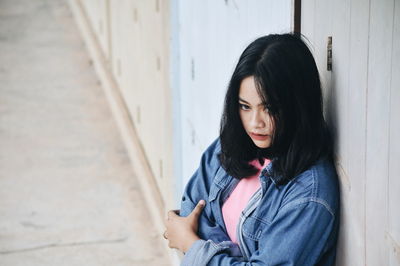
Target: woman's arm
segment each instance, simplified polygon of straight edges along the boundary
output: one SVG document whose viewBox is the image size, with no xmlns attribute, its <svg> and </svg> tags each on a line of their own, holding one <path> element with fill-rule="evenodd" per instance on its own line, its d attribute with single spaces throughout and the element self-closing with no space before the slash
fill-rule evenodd
<svg viewBox="0 0 400 266">
<path fill-rule="evenodd" d="M 188 252 L 187 251 L 195 241 L 200 240 L 197 234 L 198 228 L 198 219 L 200 216 L 205 204 L 205 200 L 201 200 L 196 206 L 192 212 L 186 217 L 181 217 L 174 211 L 169 211 L 166 221 L 166 230 L 164 236 L 168 241 L 168 245 L 170 248 L 174 248 L 178 249 L 184 253 Z"/>
<path fill-rule="evenodd" d="M 257 266 L 266 265 L 314 265 L 320 260 L 323 253 L 329 251 L 334 252 L 335 244 L 335 233 L 337 222 L 335 215 L 323 202 L 316 201 L 312 199 L 302 199 L 301 201 L 297 201 L 290 204 L 281 209 L 271 224 L 263 228 L 262 234 L 259 240 L 259 249 L 250 257 L 248 261 L 230 255 L 229 247 L 224 248 L 222 245 L 216 245 L 213 241 L 197 240 L 191 247 L 186 254 L 181 265 L 199 266 L 206 265 L 212 266 L 223 265 L 259 265 Z M 332 261 L 323 265 L 333 265 Z"/>
<path fill-rule="evenodd" d="M 214 178 L 218 170 L 221 166 L 217 156 L 220 150 L 220 146 L 219 139 L 216 139 L 207 149 L 203 154 L 198 168 L 191 178 L 186 186 L 182 199 L 180 213 L 180 217 L 171 212 L 168 213 L 174 218 L 175 222 L 167 224 L 167 237 L 172 247 L 177 248 L 184 252 L 189 248 L 187 243 L 193 244 L 193 240 L 205 239 L 206 240 L 212 240 L 215 245 L 220 245 L 225 247 L 229 245 L 232 255 L 241 256 L 240 250 L 237 245 L 230 241 L 229 237 L 223 228 L 219 224 L 215 222 L 211 208 L 208 202 L 211 185 L 213 184 Z M 194 220 L 187 219 L 195 209 L 200 200 L 204 200 L 205 205 L 195 220 L 196 225 L 192 224 Z M 179 233 L 174 230 L 179 230 L 180 227 L 191 228 L 198 228 L 192 232 L 189 230 Z M 185 238 L 190 238 L 190 241 L 182 240 Z"/>
<path fill-rule="evenodd" d="M 175 211 L 169 211 L 168 216 L 166 220 L 166 230 L 164 234 L 164 238 L 168 239 L 168 246 L 171 248 L 175 248 L 185 253 L 197 242 L 201 240 L 197 234 L 198 228 L 198 220 L 200 217 L 205 204 L 205 200 L 200 200 L 194 209 L 188 216 L 184 217 L 179 216 Z M 241 255 L 238 245 L 230 241 L 225 241 L 217 244 L 213 242 L 214 246 L 222 250 L 223 248 L 227 252 L 232 256 L 241 257 Z"/>
<path fill-rule="evenodd" d="M 205 200 L 207 204 L 199 217 L 198 235 L 201 239 L 212 240 L 217 243 L 224 241 L 228 241 L 229 237 L 221 226 L 215 222 L 211 207 L 208 201 L 209 197 L 210 189 L 213 183 L 215 175 L 221 166 L 218 158 L 218 154 L 220 151 L 220 146 L 219 139 L 216 139 L 206 150 L 203 154 L 198 168 L 189 181 L 185 188 L 181 203 L 180 216 L 185 217 L 189 215 L 193 210 L 198 202 L 201 200 Z"/>
</svg>

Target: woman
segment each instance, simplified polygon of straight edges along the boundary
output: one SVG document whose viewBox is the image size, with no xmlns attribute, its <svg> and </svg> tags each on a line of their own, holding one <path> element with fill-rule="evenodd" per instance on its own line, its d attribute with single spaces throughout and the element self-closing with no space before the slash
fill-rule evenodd
<svg viewBox="0 0 400 266">
<path fill-rule="evenodd" d="M 169 246 L 186 253 L 181 265 L 334 265 L 339 222 L 339 186 L 333 162 L 332 142 L 323 115 L 322 95 L 318 71 L 313 56 L 298 34 L 284 34 L 263 36 L 251 43 L 242 54 L 231 78 L 226 96 L 219 136 L 204 153 L 199 167 L 187 185 L 182 199 L 180 215 L 173 211 L 168 212 L 164 236 L 169 242 Z"/>
</svg>

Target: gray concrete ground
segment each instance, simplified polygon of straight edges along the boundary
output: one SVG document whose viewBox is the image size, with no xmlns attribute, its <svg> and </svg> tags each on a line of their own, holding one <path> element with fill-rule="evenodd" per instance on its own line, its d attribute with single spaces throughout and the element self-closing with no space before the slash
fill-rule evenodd
<svg viewBox="0 0 400 266">
<path fill-rule="evenodd" d="M 153 227 L 125 149 L 100 86 L 66 2 L 59 0 L 24 1 L 20 0 L 0 0 L 0 265 L 168 265 L 167 255 L 162 246 L 160 237 Z"/>
</svg>

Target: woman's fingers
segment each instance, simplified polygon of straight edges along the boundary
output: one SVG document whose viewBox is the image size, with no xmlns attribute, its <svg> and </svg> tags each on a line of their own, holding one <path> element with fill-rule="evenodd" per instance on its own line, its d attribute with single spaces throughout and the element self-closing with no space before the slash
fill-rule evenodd
<svg viewBox="0 0 400 266">
<path fill-rule="evenodd" d="M 162 236 L 168 241 L 168 246 L 171 248 L 176 248 L 184 252 L 186 252 L 193 242 L 200 238 L 197 236 L 198 226 L 198 219 L 206 203 L 203 199 L 202 201 L 201 199 L 190 214 L 186 217 L 181 217 L 178 210 L 171 210 L 167 212 L 166 224 L 166 230 Z"/>
<path fill-rule="evenodd" d="M 188 216 L 194 217 L 192 218 L 198 219 L 198 218 L 200 215 L 205 205 L 206 204 L 204 200 L 200 200 L 193 210 L 191 214 Z"/>
<path fill-rule="evenodd" d="M 189 215 L 187 218 L 198 219 L 206 203 L 205 200 L 200 200 L 193 210 Z M 166 221 L 167 222 L 175 218 L 175 217 L 186 218 L 184 217 L 180 217 L 179 214 L 180 211 L 178 210 L 171 210 L 167 212 L 167 216 Z"/>
<path fill-rule="evenodd" d="M 179 209 L 177 213 L 177 210 L 170 210 L 169 212 L 168 210 L 167 216 L 167 220 L 173 219 L 175 217 L 179 217 L 178 212 L 179 214 Z"/>
</svg>

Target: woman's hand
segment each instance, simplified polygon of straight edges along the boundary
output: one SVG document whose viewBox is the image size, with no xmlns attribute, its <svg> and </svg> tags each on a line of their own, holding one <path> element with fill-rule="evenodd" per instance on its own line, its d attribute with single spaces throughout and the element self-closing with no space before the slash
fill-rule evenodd
<svg viewBox="0 0 400 266">
<path fill-rule="evenodd" d="M 205 205 L 205 200 L 200 200 L 191 213 L 186 217 L 181 217 L 176 213 L 179 211 L 174 211 L 172 210 L 168 212 L 166 222 L 166 230 L 163 237 L 169 241 L 168 247 L 172 248 L 176 248 L 185 253 L 195 241 L 200 239 L 197 234 L 198 228 L 198 219 Z"/>
</svg>

